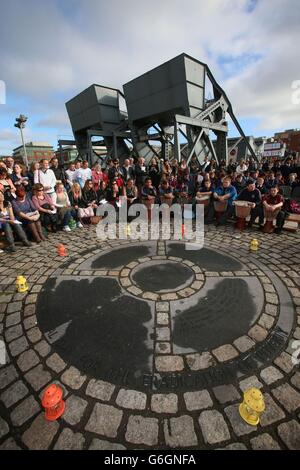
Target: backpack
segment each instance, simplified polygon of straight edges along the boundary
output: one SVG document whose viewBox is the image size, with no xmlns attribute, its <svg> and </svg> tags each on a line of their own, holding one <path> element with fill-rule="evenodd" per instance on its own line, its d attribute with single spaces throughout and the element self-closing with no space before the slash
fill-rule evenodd
<svg viewBox="0 0 300 470">
<path fill-rule="evenodd" d="M 289 209 L 288 211 L 294 214 L 299 214 L 300 216 L 300 202 L 298 202 L 294 200 L 290 200 L 289 203 Z"/>
</svg>

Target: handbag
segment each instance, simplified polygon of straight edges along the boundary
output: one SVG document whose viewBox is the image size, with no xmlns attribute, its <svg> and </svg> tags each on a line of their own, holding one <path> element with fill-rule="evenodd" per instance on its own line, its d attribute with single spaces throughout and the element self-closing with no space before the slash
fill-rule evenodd
<svg viewBox="0 0 300 470">
<path fill-rule="evenodd" d="M 31 221 L 35 221 L 34 222 L 39 220 L 40 216 L 40 214 L 38 213 L 32 212 L 28 212 L 30 213 L 25 214 L 30 217 Z"/>
<path fill-rule="evenodd" d="M 92 216 L 91 219 L 91 224 L 93 225 L 97 225 L 100 221 L 103 218 L 100 216 Z"/>
<path fill-rule="evenodd" d="M 94 217 L 94 211 L 92 207 L 88 207 L 86 208 L 78 208 L 78 216 L 81 218 Z"/>
</svg>

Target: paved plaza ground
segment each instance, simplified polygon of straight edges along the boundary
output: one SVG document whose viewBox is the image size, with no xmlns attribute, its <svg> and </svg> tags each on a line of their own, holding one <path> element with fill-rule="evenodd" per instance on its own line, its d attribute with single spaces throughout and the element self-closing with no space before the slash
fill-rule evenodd
<svg viewBox="0 0 300 470">
<path fill-rule="evenodd" d="M 300 234 L 284 232 L 281 236 L 263 234 L 254 230 L 240 234 L 231 227 L 206 227 L 205 246 L 201 251 L 188 251 L 182 242 L 152 241 L 136 242 L 127 240 L 102 242 L 96 238 L 95 226 L 69 233 L 50 234 L 48 241 L 31 249 L 19 247 L 16 254 L 0 254 L 0 333 L 6 344 L 8 356 L 6 365 L 0 366 L 0 449 L 245 449 L 300 449 L 300 371 L 296 361 L 300 344 Z M 258 427 L 248 426 L 237 413 L 245 390 L 252 386 L 260 388 L 264 396 L 266 407 Z M 64 415 L 55 422 L 45 421 L 41 398 L 47 385 L 54 382 L 63 386 L 66 409 Z M 24 294 L 16 293 L 15 280 L 17 275 L 25 275 L 30 290 Z M 57 256 L 57 245 L 62 242 L 66 245 L 68 257 Z M 250 240 L 255 237 L 259 242 L 259 250 L 255 253 L 249 251 Z"/>
</svg>

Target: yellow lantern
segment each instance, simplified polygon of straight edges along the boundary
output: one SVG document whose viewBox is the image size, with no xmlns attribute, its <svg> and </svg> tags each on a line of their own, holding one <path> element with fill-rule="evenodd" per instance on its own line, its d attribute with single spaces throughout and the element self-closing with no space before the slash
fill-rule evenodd
<svg viewBox="0 0 300 470">
<path fill-rule="evenodd" d="M 260 421 L 260 417 L 261 413 L 265 410 L 265 404 L 262 393 L 259 389 L 255 388 L 251 388 L 244 392 L 244 398 L 243 402 L 239 405 L 239 411 L 242 418 L 250 425 L 256 426 Z"/>
<path fill-rule="evenodd" d="M 257 239 L 252 239 L 250 243 L 250 250 L 253 251 L 258 251 L 258 247 L 259 243 Z"/>
<path fill-rule="evenodd" d="M 17 290 L 19 293 L 23 293 L 27 291 L 29 287 L 28 286 L 26 279 L 24 276 L 17 276 L 16 281 L 16 286 Z"/>
</svg>

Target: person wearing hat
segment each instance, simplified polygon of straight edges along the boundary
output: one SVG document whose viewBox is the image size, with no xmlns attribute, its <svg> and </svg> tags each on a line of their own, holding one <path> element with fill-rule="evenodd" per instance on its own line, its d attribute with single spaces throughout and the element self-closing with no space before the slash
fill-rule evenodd
<svg viewBox="0 0 300 470">
<path fill-rule="evenodd" d="M 247 185 L 240 193 L 237 198 L 238 201 L 246 201 L 251 205 L 251 209 L 250 220 L 247 226 L 251 228 L 256 218 L 259 217 L 259 224 L 262 225 L 263 223 L 263 219 L 261 213 L 261 199 L 262 199 L 260 191 L 256 187 L 254 179 L 250 178 L 247 181 Z"/>
</svg>

